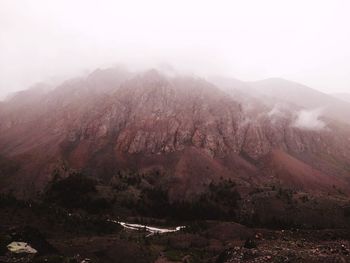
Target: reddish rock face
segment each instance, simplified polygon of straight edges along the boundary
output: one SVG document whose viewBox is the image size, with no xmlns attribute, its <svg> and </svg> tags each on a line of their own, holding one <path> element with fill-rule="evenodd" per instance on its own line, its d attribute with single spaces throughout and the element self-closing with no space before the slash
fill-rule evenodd
<svg viewBox="0 0 350 263">
<path fill-rule="evenodd" d="M 200 78 L 184 76 L 168 77 L 154 70 L 138 74 L 132 74 L 120 69 L 98 70 L 85 78 L 69 81 L 54 89 L 34 92 L 29 90 L 14 97 L 0 106 L 0 155 L 16 163 L 19 168 L 0 176 L 2 191 L 14 189 L 25 196 L 43 188 L 51 178 L 53 170 L 63 164 L 71 168 L 81 169 L 92 175 L 107 179 L 119 170 L 126 169 L 148 170 L 157 169 L 173 178 L 171 193 L 175 198 L 189 196 L 201 191 L 203 185 L 221 177 L 233 179 L 244 188 L 271 182 L 311 191 L 329 191 L 335 186 L 349 192 L 350 166 L 350 130 L 348 125 L 324 118 L 325 129 L 305 129 L 294 125 L 299 108 L 290 105 L 277 113 L 271 103 L 242 93 L 224 92 L 216 86 Z"/>
</svg>

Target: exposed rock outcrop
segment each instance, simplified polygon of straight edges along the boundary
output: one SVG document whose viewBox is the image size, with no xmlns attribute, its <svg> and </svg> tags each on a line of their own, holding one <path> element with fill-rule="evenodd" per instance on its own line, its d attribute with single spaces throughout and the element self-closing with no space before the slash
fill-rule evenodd
<svg viewBox="0 0 350 263">
<path fill-rule="evenodd" d="M 112 176 L 118 169 L 159 169 L 178 178 L 177 190 L 186 191 L 221 177 L 229 177 L 246 186 L 267 182 L 271 176 L 280 183 L 307 189 L 312 185 L 319 185 L 321 189 L 331 189 L 334 185 L 348 191 L 350 164 L 350 129 L 347 125 L 328 119 L 324 119 L 326 126 L 323 130 L 307 130 L 293 125 L 300 108 L 291 106 L 277 112 L 271 104 L 255 98 L 225 92 L 205 80 L 195 77 L 182 76 L 168 77 L 155 70 L 151 70 L 140 74 L 132 74 L 120 69 L 97 70 L 86 78 L 68 81 L 55 89 L 38 95 L 32 100 L 21 103 L 21 99 L 16 96 L 2 105 L 0 116 L 0 154 L 19 163 L 20 168 L 6 178 L 6 189 L 17 188 L 28 190 L 28 185 L 34 186 L 31 190 L 40 190 L 51 178 L 52 172 L 62 162 L 72 168 L 82 169 L 92 174 L 106 179 Z M 277 171 L 283 171 L 288 169 L 289 177 L 279 176 Z M 304 173 L 308 180 L 296 175 Z M 16 101 L 16 107 L 12 104 Z"/>
</svg>

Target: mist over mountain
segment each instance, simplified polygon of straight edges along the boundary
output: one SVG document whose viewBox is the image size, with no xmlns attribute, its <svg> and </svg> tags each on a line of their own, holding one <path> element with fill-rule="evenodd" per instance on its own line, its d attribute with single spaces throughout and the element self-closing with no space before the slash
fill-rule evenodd
<svg viewBox="0 0 350 263">
<path fill-rule="evenodd" d="M 343 100 L 347 102 L 350 102 L 350 94 L 348 93 L 334 93 L 331 95 L 341 100 Z"/>
<path fill-rule="evenodd" d="M 242 181 L 247 185 L 274 182 L 305 190 L 330 191 L 335 185 L 348 192 L 349 138 L 349 118 L 350 104 L 297 83 L 279 79 L 272 79 L 255 82 L 243 82 L 232 79 L 217 78 L 211 82 L 197 76 L 177 75 L 171 76 L 155 69 L 132 73 L 120 67 L 93 71 L 89 76 L 66 81 L 60 86 L 49 89 L 43 84 L 17 93 L 1 105 L 0 139 L 1 155 L 19 163 L 20 169 L 12 175 L 2 179 L 4 189 L 20 189 L 17 193 L 27 194 L 31 191 L 42 190 L 46 183 L 52 179 L 52 170 L 63 161 L 71 168 L 84 170 L 93 175 L 108 180 L 120 169 L 131 167 L 142 171 L 156 167 L 178 180 L 172 187 L 180 187 L 184 192 L 173 190 L 184 197 L 198 191 L 195 186 L 223 176 L 232 179 Z M 271 162 L 291 170 L 288 179 L 271 168 Z M 306 175 L 302 178 L 293 172 L 294 169 L 301 169 Z M 286 162 L 290 159 L 294 162 L 291 168 Z M 263 166 L 269 172 L 261 172 Z"/>
</svg>

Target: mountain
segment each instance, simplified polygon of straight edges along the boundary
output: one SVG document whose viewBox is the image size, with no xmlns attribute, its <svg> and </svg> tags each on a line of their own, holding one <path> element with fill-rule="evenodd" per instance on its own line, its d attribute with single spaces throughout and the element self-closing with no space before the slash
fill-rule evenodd
<svg viewBox="0 0 350 263">
<path fill-rule="evenodd" d="M 145 173 L 156 170 L 169 177 L 169 196 L 173 199 L 190 199 L 204 191 L 207 185 L 222 178 L 233 180 L 243 192 L 263 185 L 274 184 L 299 190 L 318 192 L 334 192 L 335 188 L 349 193 L 350 149 L 349 126 L 329 119 L 322 120 L 324 127 L 315 129 L 297 124 L 300 107 L 307 109 L 324 105 L 331 107 L 338 105 L 329 117 L 339 109 L 349 107 L 346 103 L 338 103 L 338 100 L 298 84 L 282 80 L 267 80 L 251 84 L 243 94 L 241 89 L 247 85 L 235 80 L 239 96 L 229 92 L 230 83 L 213 84 L 201 78 L 190 76 L 167 76 L 156 70 L 137 73 L 132 73 L 120 68 L 95 71 L 86 77 L 70 80 L 47 92 L 29 90 L 20 93 L 3 103 L 0 115 L 0 155 L 15 167 L 0 178 L 2 191 L 13 191 L 22 196 L 30 196 L 43 189 L 53 178 L 54 170 L 77 169 L 102 180 L 109 181 L 118 171 L 131 169 Z M 264 94 L 273 93 L 273 100 L 290 100 L 299 106 L 277 107 L 251 95 L 254 89 Z M 283 89 L 289 95 L 282 98 Z M 311 100 L 313 95 L 322 102 Z"/>
<path fill-rule="evenodd" d="M 249 86 L 254 89 L 255 96 L 259 96 L 258 94 L 268 97 L 280 102 L 282 101 L 287 102 L 306 109 L 315 109 L 317 108 L 321 110 L 323 115 L 342 122 L 350 123 L 350 118 L 348 112 L 350 112 L 350 103 L 343 100 L 340 100 L 334 97 L 298 83 L 278 78 L 273 78 L 249 83 Z"/>
<path fill-rule="evenodd" d="M 342 100 L 350 103 L 350 93 L 332 93 L 334 94 L 330 94 L 334 97 L 340 100 Z"/>
</svg>

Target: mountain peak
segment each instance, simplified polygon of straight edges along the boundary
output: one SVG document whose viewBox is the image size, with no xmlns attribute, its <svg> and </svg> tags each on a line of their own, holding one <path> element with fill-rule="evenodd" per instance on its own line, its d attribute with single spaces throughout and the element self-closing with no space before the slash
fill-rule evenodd
<svg viewBox="0 0 350 263">
<path fill-rule="evenodd" d="M 279 174 L 275 167 L 284 162 L 290 171 L 296 164 L 301 167 L 305 167 L 305 173 L 312 171 L 311 167 L 318 170 L 324 179 L 321 189 L 329 189 L 329 176 L 346 176 L 346 162 L 343 157 L 350 154 L 346 130 L 342 127 L 332 130 L 307 130 L 292 124 L 300 108 L 289 107 L 287 115 L 283 109 L 265 106 L 262 97 L 249 100 L 249 92 L 239 95 L 226 92 L 204 79 L 188 75 L 168 76 L 155 69 L 137 73 L 129 73 L 119 69 L 95 70 L 87 77 L 65 83 L 50 92 L 42 98 L 14 112 L 8 103 L 1 106 L 8 114 L 0 115 L 0 154 L 20 159 L 26 169 L 14 174 L 8 185 L 16 184 L 18 176 L 27 180 L 37 182 L 39 190 L 43 183 L 50 179 L 50 170 L 58 160 L 63 160 L 73 169 L 82 169 L 97 177 L 102 175 L 107 178 L 121 168 L 148 169 L 157 167 L 177 178 L 184 178 L 175 189 L 186 188 L 188 192 L 200 182 L 215 180 L 220 176 L 245 180 L 247 185 L 252 185 L 258 180 L 257 169 L 264 167 L 263 176 L 269 176 L 271 170 L 279 176 L 282 184 L 284 179 L 287 183 L 295 182 Z M 243 83 L 249 87 L 245 91 L 251 91 L 259 88 L 244 82 L 226 80 L 228 87 Z M 273 158 L 267 163 L 266 159 L 277 148 L 277 154 L 285 158 Z M 278 98 L 279 92 L 273 94 L 281 104 L 292 96 Z M 336 167 L 329 161 L 334 159 L 345 165 Z M 296 92 L 299 104 L 305 94 Z M 302 121 L 309 121 L 309 115 L 304 115 Z M 297 172 L 290 175 L 297 181 Z M 31 174 L 39 174 L 34 179 Z M 288 81 L 278 80 L 280 84 Z M 283 84 L 277 87 L 283 90 Z M 339 179 L 344 185 L 348 183 Z"/>
</svg>

